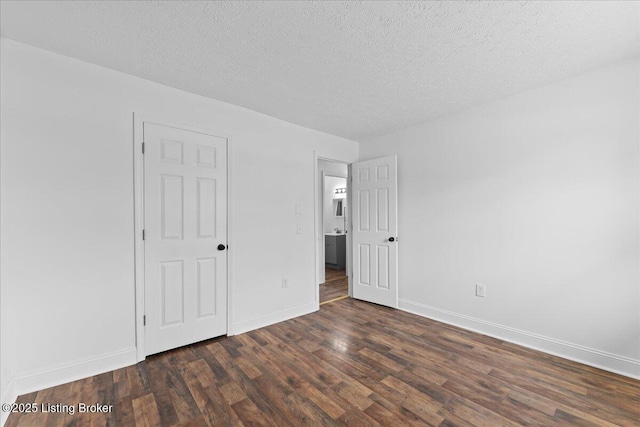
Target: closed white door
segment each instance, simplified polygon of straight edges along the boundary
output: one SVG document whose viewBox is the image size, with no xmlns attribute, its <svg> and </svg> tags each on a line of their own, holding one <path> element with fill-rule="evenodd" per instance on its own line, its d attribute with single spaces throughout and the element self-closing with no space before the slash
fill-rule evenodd
<svg viewBox="0 0 640 427">
<path fill-rule="evenodd" d="M 227 332 L 227 139 L 167 126 L 144 122 L 144 177 L 145 313 L 145 348 L 148 355 L 222 335 Z"/>
<path fill-rule="evenodd" d="M 359 299 L 396 308 L 398 304 L 397 233 L 397 160 L 396 155 L 372 160 L 354 163 L 352 167 L 352 217 L 353 229 L 352 233 L 353 245 L 353 297 Z"/>
</svg>

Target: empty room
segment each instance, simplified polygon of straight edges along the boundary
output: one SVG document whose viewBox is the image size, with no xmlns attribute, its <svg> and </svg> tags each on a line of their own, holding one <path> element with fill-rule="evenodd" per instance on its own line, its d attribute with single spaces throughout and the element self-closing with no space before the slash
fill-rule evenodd
<svg viewBox="0 0 640 427">
<path fill-rule="evenodd" d="M 16 1 L 0 0 L 0 426 L 315 426 L 640 426 L 640 1 Z"/>
</svg>

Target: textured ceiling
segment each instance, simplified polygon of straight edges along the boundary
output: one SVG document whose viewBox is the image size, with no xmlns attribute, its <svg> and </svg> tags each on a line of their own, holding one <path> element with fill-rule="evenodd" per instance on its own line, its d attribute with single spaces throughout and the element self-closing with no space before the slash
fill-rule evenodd
<svg viewBox="0 0 640 427">
<path fill-rule="evenodd" d="M 610 63 L 639 55 L 640 2 L 391 2 L 314 2 L 76 1 L 36 1 L 16 2 L 3 0 L 0 4 L 2 36 L 198 94 L 232 103 L 307 127 L 357 140 L 383 134 L 515 93 Z"/>
</svg>

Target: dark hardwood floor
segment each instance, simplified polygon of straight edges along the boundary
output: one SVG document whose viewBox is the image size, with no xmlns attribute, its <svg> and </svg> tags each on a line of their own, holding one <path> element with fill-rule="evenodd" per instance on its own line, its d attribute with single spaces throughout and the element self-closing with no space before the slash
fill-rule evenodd
<svg viewBox="0 0 640 427">
<path fill-rule="evenodd" d="M 348 283 L 346 273 L 344 269 L 340 270 L 336 270 L 325 268 L 325 282 L 320 285 L 320 304 L 335 300 L 337 298 L 343 297 L 348 295 Z"/>
<path fill-rule="evenodd" d="M 76 405 L 80 402 L 113 405 L 113 411 L 105 414 L 11 414 L 6 426 L 170 426 L 242 425 L 301 426 L 313 425 L 388 426 L 515 426 L 638 426 L 640 418 L 640 382 L 624 377 L 399 311 L 351 299 L 344 299 L 325 305 L 318 312 L 233 337 L 221 337 L 154 356 L 137 365 L 22 396 L 17 401 Z"/>
</svg>

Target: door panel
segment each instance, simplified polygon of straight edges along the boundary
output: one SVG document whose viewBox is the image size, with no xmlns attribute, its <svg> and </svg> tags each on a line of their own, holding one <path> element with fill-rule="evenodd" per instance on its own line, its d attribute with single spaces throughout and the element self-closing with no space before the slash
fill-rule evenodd
<svg viewBox="0 0 640 427">
<path fill-rule="evenodd" d="M 215 179 L 197 178 L 197 238 L 216 238 L 216 188 L 217 182 Z"/>
<path fill-rule="evenodd" d="M 227 172 L 226 167 L 227 139 L 167 126 L 144 122 L 145 212 L 145 278 L 146 354 L 152 354 L 221 335 L 227 332 L 226 296 L 227 288 L 227 250 L 217 250 L 219 244 L 227 245 L 227 209 L 226 202 Z"/>
<path fill-rule="evenodd" d="M 184 264 L 183 260 L 163 262 L 160 263 L 161 271 L 162 314 L 161 327 L 165 327 L 184 323 Z"/>
<path fill-rule="evenodd" d="M 370 227 L 369 226 L 370 220 L 369 216 L 370 212 L 370 203 L 369 190 L 366 189 L 358 191 L 358 220 L 357 229 L 360 231 L 369 231 Z"/>
<path fill-rule="evenodd" d="M 357 257 L 359 268 L 359 276 L 356 282 L 362 285 L 366 286 L 370 286 L 370 245 L 366 244 L 359 244 L 359 260 Z"/>
<path fill-rule="evenodd" d="M 160 208 L 162 235 L 162 240 L 175 239 L 181 240 L 183 237 L 184 226 L 183 217 L 183 201 L 184 197 L 183 193 L 184 189 L 183 180 L 183 176 L 161 175 L 161 204 Z"/>
<path fill-rule="evenodd" d="M 202 258 L 197 260 L 197 288 L 198 311 L 197 318 L 203 318 L 209 316 L 214 316 L 217 314 L 216 305 L 216 290 L 219 285 L 217 282 L 217 258 Z"/>
<path fill-rule="evenodd" d="M 383 158 L 354 163 L 352 167 L 353 184 L 352 189 L 355 199 L 353 217 L 354 222 L 353 233 L 354 280 L 353 293 L 354 298 L 392 307 L 398 306 L 397 236 L 397 160 L 395 155 Z"/>
</svg>

